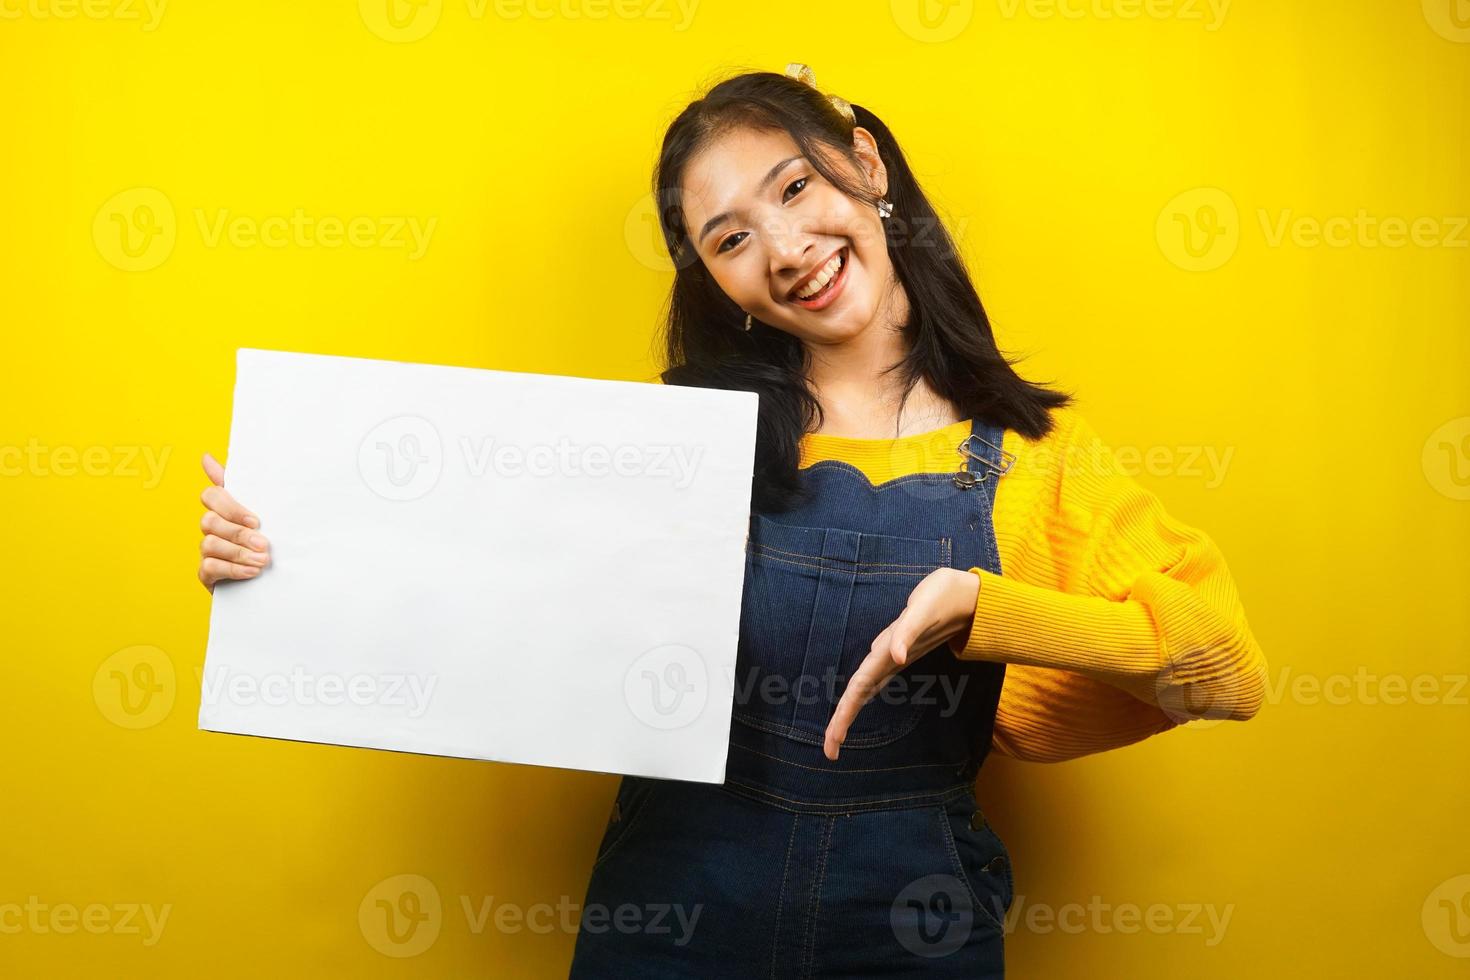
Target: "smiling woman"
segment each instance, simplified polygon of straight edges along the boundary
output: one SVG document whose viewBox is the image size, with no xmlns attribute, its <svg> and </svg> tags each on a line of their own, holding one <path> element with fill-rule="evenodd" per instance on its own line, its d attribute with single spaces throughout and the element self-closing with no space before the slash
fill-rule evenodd
<svg viewBox="0 0 1470 980">
<path fill-rule="evenodd" d="M 972 784 L 990 751 L 1048 762 L 1126 745 L 1194 717 L 1246 720 L 1261 704 L 1264 665 L 1219 552 L 1207 536 L 1181 524 L 1127 474 L 1063 394 L 1021 379 L 1000 351 L 967 271 L 889 129 L 868 109 L 818 91 L 809 70 L 796 64 L 785 74 L 751 72 L 721 82 L 669 125 L 655 177 L 662 232 L 676 267 L 668 318 L 666 383 L 758 392 L 761 401 L 726 783 L 720 786 L 625 778 L 595 863 L 584 909 L 665 906 L 698 911 L 697 926 L 677 940 L 650 930 L 609 930 L 584 917 L 571 970 L 572 977 L 1002 977 L 1004 920 L 1015 893 L 1008 851 L 978 808 Z"/>
</svg>

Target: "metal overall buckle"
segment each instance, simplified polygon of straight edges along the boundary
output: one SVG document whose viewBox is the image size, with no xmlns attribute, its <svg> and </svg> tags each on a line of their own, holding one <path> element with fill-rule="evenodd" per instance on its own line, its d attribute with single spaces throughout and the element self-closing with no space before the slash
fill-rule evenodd
<svg viewBox="0 0 1470 980">
<path fill-rule="evenodd" d="M 977 476 L 969 470 L 967 464 L 954 474 L 953 481 L 958 488 L 967 490 L 985 481 L 991 471 L 995 472 L 998 478 L 1003 476 L 1009 471 L 1015 460 L 1015 455 L 992 443 L 977 434 L 972 433 L 957 446 L 957 453 L 982 463 L 988 469 Z M 1000 463 L 993 462 L 988 458 L 970 449 L 970 440 L 976 440 L 993 449 L 999 454 Z"/>
</svg>

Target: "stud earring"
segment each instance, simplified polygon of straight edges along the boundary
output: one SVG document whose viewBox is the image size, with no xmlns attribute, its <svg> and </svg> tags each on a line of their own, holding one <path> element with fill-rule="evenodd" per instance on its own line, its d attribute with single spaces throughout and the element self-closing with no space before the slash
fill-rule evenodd
<svg viewBox="0 0 1470 980">
<path fill-rule="evenodd" d="M 744 329 L 747 333 L 752 329 L 752 314 L 747 313 L 744 324 Z"/>
<path fill-rule="evenodd" d="M 893 212 L 893 205 L 885 197 L 877 202 L 877 209 L 880 215 L 880 219 L 885 219 L 891 216 Z"/>
</svg>

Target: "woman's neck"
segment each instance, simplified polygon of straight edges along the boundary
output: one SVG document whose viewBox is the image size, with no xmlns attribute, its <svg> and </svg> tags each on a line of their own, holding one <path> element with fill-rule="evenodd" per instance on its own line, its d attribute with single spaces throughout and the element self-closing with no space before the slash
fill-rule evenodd
<svg viewBox="0 0 1470 980">
<path fill-rule="evenodd" d="M 883 354 L 845 354 L 843 358 L 828 364 L 829 370 L 812 376 L 809 383 L 823 411 L 818 433 L 853 438 L 889 439 L 931 431 L 959 421 L 959 413 L 953 404 L 936 393 L 926 378 L 920 377 L 906 399 L 902 399 L 902 379 L 896 371 L 885 375 L 881 372 L 903 358 L 902 351 L 891 350 Z"/>
<path fill-rule="evenodd" d="M 897 372 L 882 373 L 905 357 L 906 351 L 900 324 L 907 319 L 907 300 L 899 286 L 892 302 L 875 317 L 875 323 L 845 342 L 812 349 L 809 383 L 823 411 L 819 433 L 852 438 L 896 438 L 936 430 L 959 420 L 957 407 L 933 391 L 926 378 L 919 378 L 900 411 L 902 379 Z"/>
<path fill-rule="evenodd" d="M 817 396 L 824 412 L 820 427 L 815 431 L 821 434 L 860 439 L 884 439 L 899 438 L 932 431 L 960 421 L 959 414 L 953 405 L 933 392 L 925 379 L 920 378 L 905 403 L 900 417 L 897 392 L 886 398 L 875 398 L 871 381 L 823 391 Z"/>
</svg>

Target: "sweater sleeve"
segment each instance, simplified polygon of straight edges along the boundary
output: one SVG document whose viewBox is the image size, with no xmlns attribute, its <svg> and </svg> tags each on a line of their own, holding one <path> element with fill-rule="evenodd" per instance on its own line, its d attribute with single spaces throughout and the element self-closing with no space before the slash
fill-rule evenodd
<svg viewBox="0 0 1470 980">
<path fill-rule="evenodd" d="M 957 656 L 1009 663 L 994 743 L 1003 754 L 1054 761 L 1129 743 L 1195 718 L 1250 719 L 1264 702 L 1266 661 L 1250 630 L 1223 555 L 1209 536 L 1169 516 L 1156 496 L 1123 471 L 1111 450 L 1076 411 L 1064 410 L 1055 439 L 1032 445 L 1032 451 L 1058 452 L 1046 459 L 1041 518 L 1028 522 L 1022 547 L 1028 558 L 1025 578 L 972 568 L 981 582 L 969 635 L 950 641 Z"/>
<path fill-rule="evenodd" d="M 996 715 L 991 748 L 998 754 L 1029 762 L 1061 762 L 1129 745 L 1176 726 L 1177 722 L 1158 706 L 1140 700 L 1114 686 L 1071 671 L 1009 663 Z"/>
</svg>

